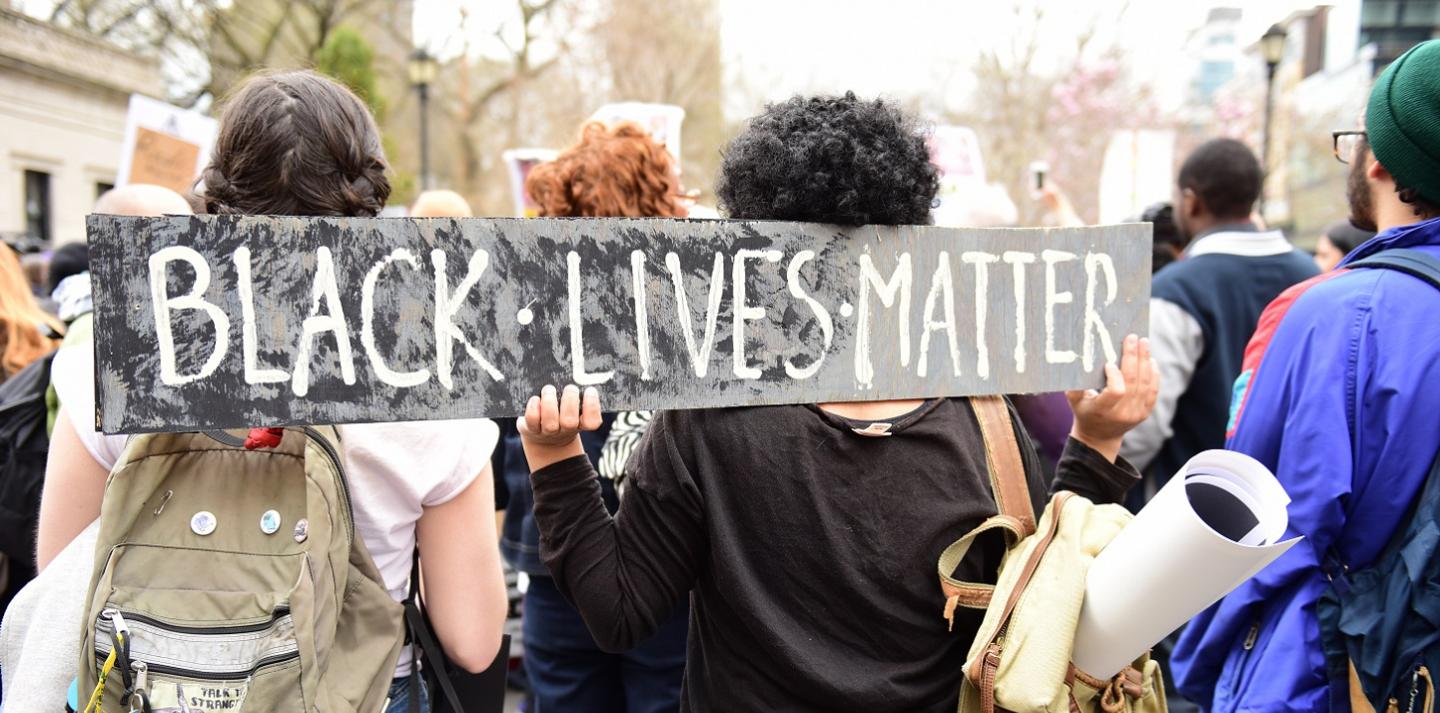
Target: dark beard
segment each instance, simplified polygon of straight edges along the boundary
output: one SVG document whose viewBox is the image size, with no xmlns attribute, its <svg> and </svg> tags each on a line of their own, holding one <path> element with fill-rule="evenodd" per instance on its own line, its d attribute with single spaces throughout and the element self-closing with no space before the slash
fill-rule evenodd
<svg viewBox="0 0 1440 713">
<path fill-rule="evenodd" d="M 1367 168 L 1367 153 L 1362 147 L 1352 161 L 1347 183 L 1347 197 L 1350 212 L 1349 222 L 1358 229 L 1374 233 L 1377 229 L 1373 200 L 1370 187 L 1366 178 Z"/>
</svg>

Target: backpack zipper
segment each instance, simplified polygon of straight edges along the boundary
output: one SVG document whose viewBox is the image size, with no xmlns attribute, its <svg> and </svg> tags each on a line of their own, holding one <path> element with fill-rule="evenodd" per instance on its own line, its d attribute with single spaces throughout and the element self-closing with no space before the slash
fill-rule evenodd
<svg viewBox="0 0 1440 713">
<path fill-rule="evenodd" d="M 212 627 L 179 625 L 140 614 L 123 612 L 113 609 L 106 609 L 101 612 L 99 623 L 112 622 L 119 616 L 122 625 L 127 622 L 137 622 L 177 633 L 196 634 L 234 634 L 253 633 L 266 630 L 273 626 L 276 621 L 290 615 L 292 610 L 287 606 L 277 607 L 269 619 L 253 624 Z M 122 629 L 122 633 L 129 633 Z"/>
<path fill-rule="evenodd" d="M 239 681 L 258 674 L 263 669 L 279 666 L 300 659 L 299 650 L 284 654 L 279 654 L 263 658 L 247 669 L 221 672 L 202 672 L 160 664 L 137 661 L 136 666 L 143 666 L 148 675 L 159 675 L 206 681 Z"/>
<path fill-rule="evenodd" d="M 291 614 L 289 607 L 278 607 L 268 620 L 251 624 L 227 626 L 205 627 L 175 625 L 140 614 L 124 613 L 117 609 L 109 608 L 102 610 L 97 622 L 97 632 L 109 632 L 112 628 L 130 634 L 129 622 L 150 626 L 174 633 L 208 635 L 228 635 L 256 633 L 268 630 L 280 619 Z M 136 659 L 133 664 L 136 671 L 208 681 L 227 681 L 240 680 L 257 674 L 261 669 L 284 664 L 301 658 L 297 645 L 291 650 L 262 657 L 246 669 L 218 672 L 203 672 Z M 98 661 L 103 661 L 110 653 L 97 645 L 95 655 Z"/>
<path fill-rule="evenodd" d="M 348 491 L 348 481 L 343 462 L 338 453 L 326 438 L 317 430 L 310 426 L 303 426 L 302 430 L 312 442 L 316 443 L 329 458 L 336 469 L 341 486 L 339 495 L 342 499 L 347 515 L 345 522 L 347 535 L 352 543 L 354 538 L 354 515 L 353 508 Z"/>
</svg>

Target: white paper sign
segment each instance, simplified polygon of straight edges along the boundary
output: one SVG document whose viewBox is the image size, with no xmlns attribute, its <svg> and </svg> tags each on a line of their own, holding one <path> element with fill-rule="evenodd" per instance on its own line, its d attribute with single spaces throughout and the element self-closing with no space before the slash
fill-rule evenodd
<svg viewBox="0 0 1440 713">
<path fill-rule="evenodd" d="M 1077 629 L 1072 660 L 1078 668 L 1096 677 L 1110 678 L 1151 647 L 1275 560 L 1303 538 L 1281 541 L 1288 527 L 1288 496 L 1268 468 L 1242 453 L 1211 449 L 1192 458 L 1098 556 L 1088 572 L 1086 596 Z"/>
<path fill-rule="evenodd" d="M 183 193 L 194 188 L 195 180 L 208 162 L 218 129 L 218 121 L 200 113 L 179 108 L 142 95 L 131 94 L 116 185 L 121 186 L 133 183 L 145 183 L 159 185 Z"/>
</svg>

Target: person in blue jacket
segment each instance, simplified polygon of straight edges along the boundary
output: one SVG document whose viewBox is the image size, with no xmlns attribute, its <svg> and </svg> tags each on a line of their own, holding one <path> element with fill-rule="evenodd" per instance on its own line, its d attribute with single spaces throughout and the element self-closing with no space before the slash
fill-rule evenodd
<svg viewBox="0 0 1440 713">
<path fill-rule="evenodd" d="M 1356 568 L 1371 564 L 1406 518 L 1440 446 L 1440 291 L 1411 275 L 1388 269 L 1345 270 L 1347 265 L 1386 249 L 1413 248 L 1440 255 L 1440 41 L 1428 41 L 1396 60 L 1378 79 L 1368 102 L 1364 132 L 1336 132 L 1336 157 L 1352 166 L 1347 190 L 1353 224 L 1381 233 L 1349 254 L 1337 270 L 1291 288 L 1268 307 L 1246 352 L 1231 409 L 1227 448 L 1251 455 L 1272 470 L 1293 500 L 1289 508 L 1291 532 L 1306 539 L 1190 623 L 1173 654 L 1173 673 L 1183 694 L 1210 711 L 1330 711 L 1329 688 L 1314 605 L 1328 584 L 1319 564 L 1331 551 Z"/>
</svg>

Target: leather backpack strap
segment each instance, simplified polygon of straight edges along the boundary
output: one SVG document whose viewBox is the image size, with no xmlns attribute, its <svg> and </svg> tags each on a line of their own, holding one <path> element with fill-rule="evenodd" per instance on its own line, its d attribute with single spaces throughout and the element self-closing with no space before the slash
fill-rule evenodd
<svg viewBox="0 0 1440 713">
<path fill-rule="evenodd" d="M 998 529 L 1009 535 L 1008 542 L 1012 545 L 1021 539 L 1022 526 L 1015 518 L 1005 515 L 997 515 L 988 519 L 979 526 L 947 547 L 941 554 L 938 564 L 938 572 L 943 593 L 947 596 L 944 616 L 952 630 L 955 609 L 960 606 L 982 610 L 988 608 L 994 593 L 994 584 L 967 582 L 954 579 L 952 575 L 980 534 Z"/>
<path fill-rule="evenodd" d="M 969 401 L 976 416 L 985 445 L 990 480 L 1000 514 L 1013 518 L 1021 524 L 1020 538 L 1028 536 L 1036 530 L 1036 518 L 1030 496 L 1028 483 L 1013 423 L 1004 396 L 971 397 Z"/>
</svg>

